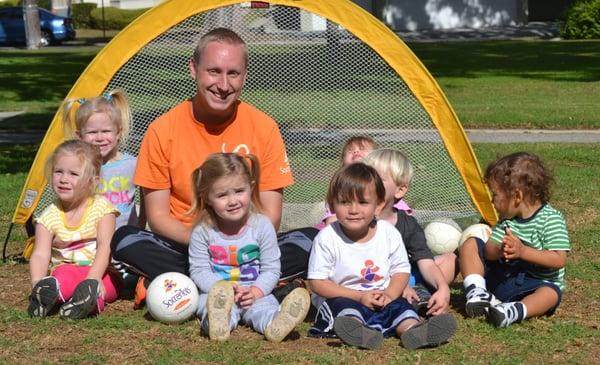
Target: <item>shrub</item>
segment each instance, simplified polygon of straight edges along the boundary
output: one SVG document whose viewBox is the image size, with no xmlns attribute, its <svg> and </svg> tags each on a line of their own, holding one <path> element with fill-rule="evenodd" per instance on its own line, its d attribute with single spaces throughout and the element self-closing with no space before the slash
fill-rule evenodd
<svg viewBox="0 0 600 365">
<path fill-rule="evenodd" d="M 94 3 L 80 3 L 78 4 L 73 4 L 71 9 L 72 13 L 72 18 L 75 28 L 92 28 L 91 12 L 98 6 Z"/>
<path fill-rule="evenodd" d="M 119 30 L 124 28 L 135 19 L 148 10 L 148 8 L 131 10 L 127 9 L 120 9 L 112 7 L 104 7 L 104 29 Z M 91 11 L 92 28 L 99 29 L 103 29 L 102 16 L 102 8 L 97 8 Z"/>
<path fill-rule="evenodd" d="M 38 8 L 42 8 L 50 11 L 51 9 L 51 1 L 49 0 L 37 0 L 37 4 Z"/>
<path fill-rule="evenodd" d="M 600 39 L 600 0 L 580 0 L 572 5 L 567 12 L 565 23 L 561 30 L 561 36 L 565 39 Z"/>
<path fill-rule="evenodd" d="M 11 7 L 22 6 L 21 0 L 7 0 L 3 1 L 0 1 L 0 7 Z"/>
</svg>

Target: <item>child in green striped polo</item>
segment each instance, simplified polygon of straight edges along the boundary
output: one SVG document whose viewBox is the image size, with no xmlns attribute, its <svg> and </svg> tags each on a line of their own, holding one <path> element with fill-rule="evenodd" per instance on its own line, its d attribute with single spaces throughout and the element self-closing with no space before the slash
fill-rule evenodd
<svg viewBox="0 0 600 365">
<path fill-rule="evenodd" d="M 465 313 L 470 317 L 486 315 L 489 322 L 498 327 L 504 327 L 527 318 L 553 314 L 560 303 L 561 294 L 565 287 L 565 266 L 570 244 L 565 220 L 561 213 L 549 204 L 549 188 L 553 178 L 538 156 L 524 152 L 518 152 L 499 159 L 488 166 L 484 178 L 492 194 L 493 203 L 500 218 L 487 242 L 471 237 L 461 246 L 459 253 L 460 265 L 466 295 Z"/>
</svg>

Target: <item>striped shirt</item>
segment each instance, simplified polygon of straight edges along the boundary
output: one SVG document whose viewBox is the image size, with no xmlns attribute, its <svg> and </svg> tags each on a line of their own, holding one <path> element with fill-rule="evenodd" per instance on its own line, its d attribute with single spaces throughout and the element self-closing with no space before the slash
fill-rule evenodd
<svg viewBox="0 0 600 365">
<path fill-rule="evenodd" d="M 514 235 L 518 237 L 524 245 L 528 246 L 537 250 L 570 251 L 571 247 L 565 220 L 562 214 L 557 210 L 548 204 L 544 204 L 532 217 L 526 219 L 514 218 L 500 221 L 493 229 L 490 239 L 496 244 L 501 244 L 505 231 L 506 225 L 510 228 Z M 547 268 L 536 265 L 530 265 L 528 269 L 528 273 L 531 277 L 554 283 L 563 291 L 565 288 L 565 268 L 555 269 Z"/>
<path fill-rule="evenodd" d="M 52 249 L 52 267 L 62 263 L 67 263 L 85 266 L 92 264 L 96 253 L 96 245 L 97 227 L 101 219 L 108 214 L 113 214 L 118 215 L 119 213 L 107 199 L 100 195 L 96 195 L 92 198 L 88 199 L 87 205 L 80 222 L 77 226 L 68 226 L 63 210 L 59 203 L 54 203 L 47 207 L 41 215 L 36 221 L 53 234 Z"/>
</svg>

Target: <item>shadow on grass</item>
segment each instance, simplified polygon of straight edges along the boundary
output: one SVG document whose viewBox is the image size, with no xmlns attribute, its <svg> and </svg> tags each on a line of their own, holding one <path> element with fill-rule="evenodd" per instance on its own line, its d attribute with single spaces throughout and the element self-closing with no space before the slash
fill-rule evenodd
<svg viewBox="0 0 600 365">
<path fill-rule="evenodd" d="M 486 42 L 471 42 L 415 43 L 408 45 L 427 67 L 435 77 L 452 77 L 513 76 L 532 79 L 555 81 L 568 81 L 591 82 L 600 80 L 600 41 L 562 41 L 558 42 L 538 41 L 490 41 Z"/>
<path fill-rule="evenodd" d="M 29 112 L 21 114 L 2 120 L 0 124 L 0 131 L 11 131 L 20 132 L 36 130 L 42 133 L 46 131 L 55 115 L 57 109 L 44 108 L 44 111 L 36 112 Z"/>
<path fill-rule="evenodd" d="M 0 174 L 6 174 L 25 173 L 29 172 L 32 163 L 39 147 L 39 144 L 18 144 L 16 145 L 0 145 Z"/>
</svg>

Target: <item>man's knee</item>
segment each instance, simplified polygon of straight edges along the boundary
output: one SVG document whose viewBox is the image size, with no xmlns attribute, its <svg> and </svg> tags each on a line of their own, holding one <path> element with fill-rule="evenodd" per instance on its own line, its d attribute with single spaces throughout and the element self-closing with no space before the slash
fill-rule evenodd
<svg viewBox="0 0 600 365">
<path fill-rule="evenodd" d="M 125 239 L 126 237 L 140 233 L 141 229 L 134 226 L 126 225 L 117 229 L 114 233 L 111 242 L 111 248 L 113 252 L 118 250 L 120 245 Z"/>
</svg>

